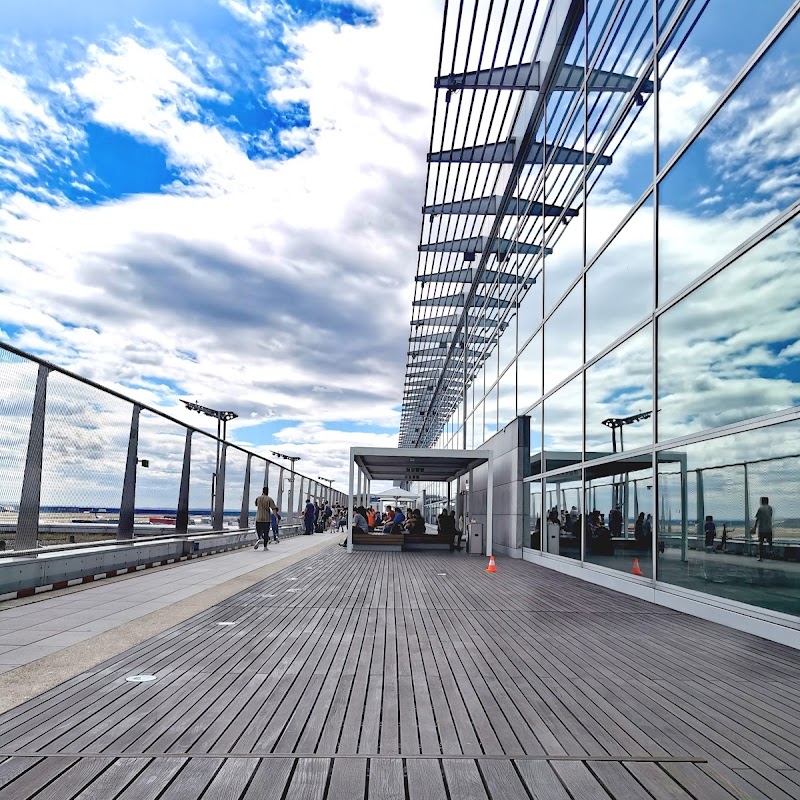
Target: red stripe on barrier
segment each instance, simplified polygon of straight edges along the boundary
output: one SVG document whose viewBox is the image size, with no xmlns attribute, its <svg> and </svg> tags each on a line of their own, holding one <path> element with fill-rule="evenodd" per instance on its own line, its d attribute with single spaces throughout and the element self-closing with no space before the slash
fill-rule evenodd
<svg viewBox="0 0 800 800">
<path fill-rule="evenodd" d="M 108 570 L 106 573 L 106 577 L 114 577 L 117 575 L 117 571 L 118 570 L 114 569 L 112 570 Z"/>
<path fill-rule="evenodd" d="M 22 598 L 31 596 L 35 594 L 35 587 L 23 589 L 17 591 L 17 597 Z"/>
<path fill-rule="evenodd" d="M 89 583 L 94 581 L 94 575 L 88 575 L 82 577 L 82 583 Z"/>
<path fill-rule="evenodd" d="M 53 588 L 56 589 L 62 589 L 67 587 L 68 585 L 68 581 L 66 580 L 62 580 L 64 581 L 60 581 L 53 584 Z"/>
</svg>

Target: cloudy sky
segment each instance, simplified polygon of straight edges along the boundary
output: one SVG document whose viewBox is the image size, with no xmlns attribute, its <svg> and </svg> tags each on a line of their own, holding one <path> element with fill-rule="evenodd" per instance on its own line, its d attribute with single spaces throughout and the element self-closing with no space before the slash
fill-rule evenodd
<svg viewBox="0 0 800 800">
<path fill-rule="evenodd" d="M 0 20 L 0 339 L 198 424 L 178 403 L 180 397 L 239 412 L 230 437 L 268 454 L 271 447 L 302 455 L 304 473 L 335 478 L 344 489 L 347 447 L 352 444 L 396 445 L 405 358 L 441 21 L 441 0 L 352 0 L 116 0 L 112 2 L 3 0 Z"/>
</svg>

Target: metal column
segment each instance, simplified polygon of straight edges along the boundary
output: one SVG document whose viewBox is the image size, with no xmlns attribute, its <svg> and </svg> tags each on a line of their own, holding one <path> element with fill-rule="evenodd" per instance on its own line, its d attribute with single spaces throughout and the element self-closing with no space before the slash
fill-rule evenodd
<svg viewBox="0 0 800 800">
<path fill-rule="evenodd" d="M 136 478 L 138 456 L 138 441 L 139 421 L 141 409 L 137 404 L 133 406 L 126 463 L 120 507 L 117 539 L 126 540 L 133 539 L 135 500 Z"/>
<path fill-rule="evenodd" d="M 249 504 L 251 473 L 251 464 L 252 456 L 248 452 L 246 463 L 241 510 L 239 520 L 239 530 L 249 529 Z"/>
<path fill-rule="evenodd" d="M 353 493 L 354 487 L 354 455 L 351 448 L 349 466 L 349 482 L 347 515 L 347 543 L 348 541 L 347 550 L 349 553 L 353 553 L 352 530 L 354 511 Z"/>
<path fill-rule="evenodd" d="M 25 464 L 16 532 L 15 550 L 35 549 L 37 545 L 41 489 L 41 477 L 43 461 L 43 449 L 46 406 L 47 381 L 50 369 L 40 364 L 38 371 Z"/>
<path fill-rule="evenodd" d="M 190 477 L 191 469 L 191 456 L 192 430 L 187 429 L 186 433 L 183 463 L 176 518 L 176 534 L 188 534 L 189 507 Z"/>
<path fill-rule="evenodd" d="M 704 524 L 705 515 L 704 500 L 703 473 L 701 468 L 696 471 L 696 503 L 697 507 L 696 512 L 696 521 L 698 549 L 704 549 L 705 545 Z"/>
<path fill-rule="evenodd" d="M 213 530 L 222 530 L 224 526 L 224 506 L 225 484 L 226 461 L 228 444 L 223 443 L 221 448 L 217 478 L 215 504 L 212 526 Z"/>
</svg>

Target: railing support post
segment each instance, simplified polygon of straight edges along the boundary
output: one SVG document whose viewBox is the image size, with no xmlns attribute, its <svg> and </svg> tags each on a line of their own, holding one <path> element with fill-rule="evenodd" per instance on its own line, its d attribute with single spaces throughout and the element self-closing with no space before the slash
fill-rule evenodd
<svg viewBox="0 0 800 800">
<path fill-rule="evenodd" d="M 138 457 L 138 443 L 139 421 L 141 409 L 139 405 L 134 404 L 133 408 L 126 463 L 120 507 L 117 539 L 122 540 L 133 539 L 136 481 Z"/>
<path fill-rule="evenodd" d="M 219 464 L 216 482 L 216 492 L 212 530 L 223 530 L 224 505 L 225 483 L 226 458 L 227 454 L 227 444 L 223 443 L 221 449 Z"/>
<path fill-rule="evenodd" d="M 187 429 L 186 433 L 183 463 L 176 518 L 176 534 L 188 534 L 190 480 L 192 429 Z"/>
<path fill-rule="evenodd" d="M 50 369 L 40 364 L 38 371 L 23 479 L 15 540 L 15 550 L 32 549 L 37 547 L 41 490 L 41 481 L 46 404 L 47 381 Z"/>
<path fill-rule="evenodd" d="M 248 452 L 246 464 L 241 511 L 239 521 L 239 526 L 240 530 L 249 528 L 249 506 L 251 471 L 251 464 L 252 456 Z"/>
</svg>

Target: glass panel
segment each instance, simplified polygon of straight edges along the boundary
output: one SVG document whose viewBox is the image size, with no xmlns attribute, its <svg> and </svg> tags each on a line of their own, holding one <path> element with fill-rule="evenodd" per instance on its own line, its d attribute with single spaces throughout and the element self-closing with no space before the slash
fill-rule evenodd
<svg viewBox="0 0 800 800">
<path fill-rule="evenodd" d="M 537 550 L 541 550 L 541 530 L 542 520 L 544 516 L 542 502 L 542 484 L 540 480 L 536 480 L 528 483 L 528 513 L 527 517 L 528 523 L 528 531 L 527 535 L 523 540 L 523 547 L 528 547 Z"/>
<path fill-rule="evenodd" d="M 530 456 L 531 460 L 530 475 L 536 475 L 542 473 L 542 405 L 540 404 L 529 412 L 530 422 Z"/>
<path fill-rule="evenodd" d="M 210 527 L 212 522 L 211 517 L 212 508 L 211 501 L 214 477 L 216 470 L 216 442 L 204 435 L 194 432 L 192 439 L 189 504 L 190 508 L 190 522 Z"/>
<path fill-rule="evenodd" d="M 800 217 L 797 217 L 667 311 L 659 320 L 659 371 L 658 428 L 660 441 L 762 415 L 800 404 L 800 277 L 797 254 L 800 250 Z"/>
<path fill-rule="evenodd" d="M 660 54 L 659 125 L 659 164 L 661 169 L 705 115 L 791 4 L 788 0 L 711 0 L 690 3 L 686 13 Z M 731 25 L 730 20 L 746 20 L 746 24 Z M 662 0 L 661 5 L 673 5 L 676 0 Z M 660 25 L 665 25 L 664 13 L 659 11 Z"/>
<path fill-rule="evenodd" d="M 486 441 L 494 435 L 497 431 L 497 387 L 495 386 L 488 394 L 484 404 L 484 441 Z"/>
<path fill-rule="evenodd" d="M 588 517 L 583 524 L 587 562 L 638 575 L 652 577 L 653 496 L 652 454 L 623 458 L 611 463 L 593 464 L 586 468 L 586 505 Z"/>
<path fill-rule="evenodd" d="M 672 584 L 793 615 L 800 615 L 800 571 L 796 568 L 800 555 L 800 496 L 796 490 L 800 476 L 800 422 L 790 422 L 744 433 L 718 438 L 658 454 L 658 580 Z"/>
<path fill-rule="evenodd" d="M 516 402 L 516 370 L 513 364 L 504 374 L 501 378 L 499 383 L 498 406 L 498 425 L 503 428 L 517 416 Z"/>
<path fill-rule="evenodd" d="M 651 198 L 635 213 L 587 273 L 586 280 L 586 358 L 590 358 L 652 312 L 654 275 L 653 254 L 653 206 Z"/>
<path fill-rule="evenodd" d="M 540 262 L 535 267 L 526 285 L 520 287 L 521 298 L 518 322 L 519 331 L 518 335 L 520 344 L 527 340 L 539 326 L 543 317 L 543 303 L 541 267 Z"/>
<path fill-rule="evenodd" d="M 541 381 L 542 369 L 542 334 L 538 333 L 528 344 L 519 356 L 518 363 L 518 405 L 520 412 L 524 411 L 540 399 L 542 392 Z"/>
<path fill-rule="evenodd" d="M 573 289 L 545 325 L 544 356 L 544 390 L 547 391 L 559 383 L 583 363 L 583 284 L 579 283 Z"/>
<path fill-rule="evenodd" d="M 594 99 L 589 121 L 589 150 L 594 153 L 600 152 L 612 158 L 612 163 L 605 166 L 595 166 L 587 180 L 586 243 L 586 255 L 589 262 L 653 181 L 654 116 L 652 94 L 641 94 L 642 105 L 634 103 L 608 143 L 603 146 L 603 139 L 612 120 L 607 108 L 603 103 L 604 94 Z M 623 94 L 614 94 L 612 102 L 616 114 L 616 105 L 622 105 Z"/>
<path fill-rule="evenodd" d="M 646 446 L 652 444 L 652 398 L 653 376 L 652 347 L 652 326 L 647 326 L 586 370 L 586 460 L 600 458 L 614 453 Z"/>
<path fill-rule="evenodd" d="M 570 284 L 581 271 L 584 265 L 583 236 L 583 226 L 579 217 L 565 218 L 568 223 L 566 227 L 561 223 L 556 233 L 561 233 L 560 237 L 555 240 L 555 233 L 548 246 L 554 251 L 545 257 L 545 305 L 548 312 L 558 300 L 559 300 Z"/>
<path fill-rule="evenodd" d="M 581 506 L 580 498 L 582 486 L 579 471 L 568 476 L 550 478 L 546 484 L 545 501 L 545 535 L 543 545 L 544 551 L 554 555 L 559 555 L 580 560 L 580 535 L 581 515 L 579 510 Z"/>
<path fill-rule="evenodd" d="M 583 437 L 583 399 L 582 395 L 583 377 L 580 374 L 544 401 L 544 449 L 547 454 L 547 470 L 557 469 L 573 464 L 580 463 Z"/>
<path fill-rule="evenodd" d="M 516 355 L 517 351 L 516 328 L 517 330 L 517 315 L 515 311 L 505 318 L 506 328 L 499 338 L 499 365 L 501 372 L 511 362 Z"/>
<path fill-rule="evenodd" d="M 797 175 L 800 168 L 800 149 L 796 145 L 796 121 L 800 112 L 800 96 L 796 90 L 800 73 L 800 21 L 796 18 L 748 76 L 724 106 L 661 182 L 659 197 L 659 304 L 663 302 L 721 259 L 797 198 Z"/>
</svg>

